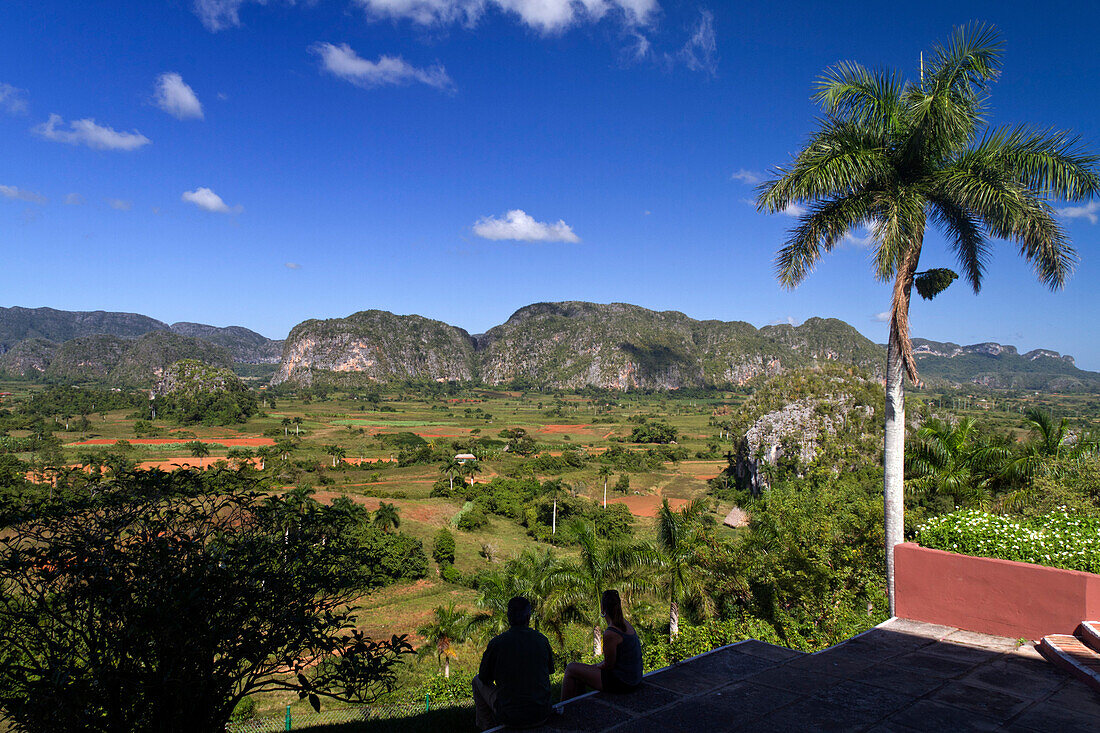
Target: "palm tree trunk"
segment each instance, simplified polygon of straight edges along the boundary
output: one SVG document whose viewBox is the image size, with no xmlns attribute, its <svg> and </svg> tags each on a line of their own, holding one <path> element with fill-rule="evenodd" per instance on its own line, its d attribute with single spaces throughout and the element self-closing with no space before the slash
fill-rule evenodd
<svg viewBox="0 0 1100 733">
<path fill-rule="evenodd" d="M 602 655 L 603 651 L 602 642 L 602 634 L 599 626 L 595 625 L 593 628 L 593 645 L 594 655 L 598 657 Z"/>
<path fill-rule="evenodd" d="M 670 604 L 670 641 L 674 640 L 678 637 L 679 629 L 679 610 L 677 601 L 673 600 Z"/>
<path fill-rule="evenodd" d="M 445 678 L 449 679 L 450 666 L 449 663 L 449 657 L 445 657 L 444 664 L 444 668 Z"/>
<path fill-rule="evenodd" d="M 888 348 L 885 409 L 884 474 L 884 507 L 886 570 L 891 616 L 895 614 L 894 547 L 903 541 L 904 523 L 904 497 L 903 493 L 905 424 L 904 405 L 904 374 L 902 354 L 895 344 L 895 339 L 891 338 Z"/>
<path fill-rule="evenodd" d="M 903 258 L 898 268 L 893 289 L 890 336 L 888 343 L 885 400 L 884 473 L 884 522 L 886 569 L 890 614 L 894 615 L 896 608 L 894 563 L 894 547 L 904 541 L 904 449 L 905 439 L 904 380 L 906 372 L 914 383 L 919 382 L 912 353 L 908 318 L 911 289 L 923 241 L 923 226 L 914 235 L 913 245 Z"/>
</svg>

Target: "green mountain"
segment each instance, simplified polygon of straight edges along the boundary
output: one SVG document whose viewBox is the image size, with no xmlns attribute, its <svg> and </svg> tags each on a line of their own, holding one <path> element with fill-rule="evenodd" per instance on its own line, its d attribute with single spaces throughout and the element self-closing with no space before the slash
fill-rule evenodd
<svg viewBox="0 0 1100 733">
<path fill-rule="evenodd" d="M 86 312 L 57 310 L 50 308 L 25 308 L 16 306 L 9 308 L 0 307 L 0 354 L 12 348 L 19 342 L 33 337 L 60 343 L 74 338 L 104 334 L 127 338 L 136 338 L 153 330 L 168 330 L 170 326 L 160 321 L 140 314 L 97 311 Z"/>
<path fill-rule="evenodd" d="M 258 364 L 278 364 L 281 358 L 284 341 L 269 339 L 254 331 L 240 326 L 218 327 L 202 324 L 186 322 L 172 323 L 170 328 L 172 332 L 184 336 L 195 337 L 224 348 L 229 351 L 235 363 Z"/>
<path fill-rule="evenodd" d="M 477 378 L 488 384 L 523 384 L 545 389 L 579 389 L 590 385 L 603 388 L 668 390 L 689 387 L 739 385 L 761 374 L 776 374 L 790 368 L 828 362 L 856 365 L 873 371 L 881 370 L 882 357 L 876 346 L 848 325 L 836 320 L 812 319 L 801 326 L 758 329 L 745 322 L 700 321 L 675 311 L 659 312 L 624 303 L 561 302 L 532 304 L 517 311 L 503 324 L 473 338 L 460 329 L 416 316 L 397 316 L 383 311 L 368 311 L 340 319 L 305 322 L 294 329 L 287 340 L 282 362 L 273 382 L 310 383 L 322 375 L 328 383 L 352 384 L 358 375 L 370 380 L 405 379 L 451 380 Z"/>
<path fill-rule="evenodd" d="M 169 331 L 156 330 L 135 339 L 127 339 L 110 335 L 101 335 L 78 337 L 59 344 L 41 339 L 27 339 L 17 344 L 15 348 L 0 356 L 0 372 L 8 376 L 64 382 L 101 382 L 117 386 L 136 387 L 151 387 L 161 378 L 169 366 L 183 359 L 193 359 L 212 366 L 229 368 L 233 360 L 226 349 L 197 338 L 178 335 Z"/>
<path fill-rule="evenodd" d="M 275 384 L 287 381 L 308 385 L 318 380 L 333 384 L 410 379 L 422 379 L 466 381 L 475 378 L 477 372 L 473 340 L 466 331 L 441 322 L 414 315 L 400 316 L 386 311 L 371 310 L 359 312 L 345 318 L 322 320 L 311 319 L 295 326 L 286 340 L 280 365 L 271 381 Z"/>
<path fill-rule="evenodd" d="M 1036 349 L 1021 355 L 1014 346 L 986 342 L 962 347 L 954 343 L 913 338 L 914 352 L 922 378 L 931 385 L 973 383 L 993 388 L 1077 392 L 1100 390 L 1100 374 L 1079 369 L 1075 366 L 1073 357 L 1044 349 Z"/>
</svg>

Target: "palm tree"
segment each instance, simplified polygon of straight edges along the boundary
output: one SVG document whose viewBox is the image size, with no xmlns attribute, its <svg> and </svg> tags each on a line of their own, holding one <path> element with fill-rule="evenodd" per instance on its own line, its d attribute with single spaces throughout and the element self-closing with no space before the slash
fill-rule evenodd
<svg viewBox="0 0 1100 733">
<path fill-rule="evenodd" d="M 669 630 L 670 640 L 674 640 L 679 634 L 680 602 L 691 599 L 708 608 L 714 603 L 705 589 L 705 574 L 701 560 L 702 548 L 701 538 L 702 530 L 702 517 L 706 515 L 706 505 L 703 499 L 697 498 L 678 512 L 671 510 L 667 499 L 663 500 L 657 519 L 657 544 L 660 561 L 660 578 L 670 601 L 669 614 Z"/>
<path fill-rule="evenodd" d="M 393 503 L 381 502 L 379 507 L 374 513 L 372 521 L 373 525 L 384 532 L 388 532 L 399 528 L 401 522 L 399 514 L 399 510 Z"/>
<path fill-rule="evenodd" d="M 338 457 L 341 461 L 346 455 L 346 450 L 338 445 L 333 444 L 324 446 L 324 452 L 332 457 L 332 467 L 335 468 Z"/>
<path fill-rule="evenodd" d="M 202 467 L 202 459 L 205 457 L 210 455 L 210 449 L 208 445 L 198 440 L 194 440 L 186 444 L 192 456 L 198 458 L 200 462 L 200 467 Z"/>
<path fill-rule="evenodd" d="M 909 484 L 915 493 L 949 498 L 951 505 L 948 509 L 967 501 L 985 502 L 989 496 L 989 489 L 997 477 L 1008 453 L 1007 449 L 988 443 L 979 432 L 976 421 L 971 418 L 961 418 L 954 424 L 934 417 L 921 426 L 915 433 L 916 441 L 908 450 L 906 456 L 906 473 L 910 477 Z"/>
<path fill-rule="evenodd" d="M 284 428 L 284 436 L 285 438 L 288 434 L 289 425 L 292 423 L 289 417 L 282 417 L 281 424 Z"/>
<path fill-rule="evenodd" d="M 1034 406 L 1025 411 L 1024 423 L 1030 433 L 1030 439 L 1016 450 L 1005 456 L 1002 475 L 1007 484 L 1023 488 L 1009 494 L 1005 499 L 1006 506 L 1010 508 L 1017 507 L 1031 499 L 1031 480 L 1041 473 L 1050 461 L 1076 452 L 1075 448 L 1088 448 L 1084 441 L 1078 440 L 1079 445 L 1071 446 L 1067 420 L 1063 417 L 1057 424 L 1051 415 Z"/>
<path fill-rule="evenodd" d="M 450 492 L 453 493 L 453 482 L 455 474 L 460 472 L 463 465 L 463 463 L 452 458 L 443 463 L 440 469 L 440 472 L 448 476 L 450 484 Z"/>
<path fill-rule="evenodd" d="M 420 650 L 421 654 L 435 653 L 438 660 L 444 665 L 444 677 L 449 679 L 450 659 L 458 657 L 454 649 L 455 644 L 464 642 L 468 637 L 470 625 L 469 615 L 464 612 L 456 610 L 454 602 L 445 607 L 439 606 L 435 608 L 432 620 L 417 629 L 417 633 L 424 637 L 426 643 Z"/>
<path fill-rule="evenodd" d="M 293 452 L 297 447 L 296 442 L 286 439 L 288 440 L 278 441 L 274 447 L 275 448 L 275 452 L 281 455 L 283 461 L 287 461 L 291 452 Z"/>
<path fill-rule="evenodd" d="M 613 469 L 607 464 L 602 464 L 597 473 L 597 476 L 603 480 L 603 507 L 606 508 L 607 502 L 607 486 L 609 478 L 613 475 Z"/>
<path fill-rule="evenodd" d="M 303 421 L 300 416 L 295 416 L 292 421 L 295 426 L 296 436 L 297 438 L 299 435 L 300 426 Z"/>
<path fill-rule="evenodd" d="M 552 599 L 562 579 L 560 572 L 561 564 L 551 550 L 539 552 L 527 548 L 522 554 L 507 561 L 499 571 L 486 574 L 479 582 L 477 604 L 484 611 L 471 618 L 472 628 L 487 636 L 499 634 L 508 628 L 506 610 L 508 602 L 512 597 L 523 596 L 529 599 L 533 605 L 532 627 L 538 630 L 552 631 L 562 641 L 563 621 L 559 615 L 550 611 L 557 610 Z"/>
<path fill-rule="evenodd" d="M 760 186 L 757 208 L 770 213 L 805 211 L 775 261 L 780 283 L 792 289 L 804 280 L 819 259 L 858 226 L 872 227 L 874 273 L 879 280 L 893 282 L 886 378 L 884 495 L 887 579 L 891 605 L 894 610 L 893 547 L 903 540 L 904 376 L 918 380 L 909 334 L 910 292 L 915 283 L 921 296 L 931 298 L 956 276 L 947 269 L 917 273 L 928 218 L 945 232 L 971 287 L 978 292 L 989 257 L 991 237 L 1015 241 L 1043 283 L 1052 288 L 1063 287 L 1078 258 L 1047 199 L 1080 200 L 1097 195 L 1100 180 L 1093 168 L 1098 158 L 1082 151 L 1076 138 L 1064 132 L 1039 132 L 1023 127 L 988 129 L 984 123 L 986 93 L 999 72 L 1002 45 L 995 30 L 984 25 L 957 29 L 949 44 L 934 48 L 933 61 L 917 82 L 904 82 L 895 72 L 875 71 L 846 61 L 824 72 L 814 96 L 825 112 L 817 130 L 789 167 L 776 169 L 777 177 Z"/>
<path fill-rule="evenodd" d="M 260 459 L 260 464 L 259 468 L 261 471 L 265 469 L 266 465 L 266 461 L 273 453 L 275 447 L 269 446 L 263 446 L 256 449 L 256 456 Z"/>
<path fill-rule="evenodd" d="M 482 472 L 477 461 L 463 463 L 460 472 L 464 477 L 468 478 L 471 486 L 474 486 L 474 476 Z"/>
<path fill-rule="evenodd" d="M 645 570 L 656 566 L 657 559 L 651 547 L 644 543 L 620 543 L 603 541 L 598 538 L 593 524 L 576 518 L 568 525 L 580 550 L 579 558 L 562 563 L 555 581 L 555 592 L 549 600 L 554 613 L 564 618 L 574 618 L 593 627 L 593 653 L 597 656 L 602 655 L 602 634 L 599 626 L 600 600 L 603 592 L 609 589 L 646 590 Z"/>
</svg>

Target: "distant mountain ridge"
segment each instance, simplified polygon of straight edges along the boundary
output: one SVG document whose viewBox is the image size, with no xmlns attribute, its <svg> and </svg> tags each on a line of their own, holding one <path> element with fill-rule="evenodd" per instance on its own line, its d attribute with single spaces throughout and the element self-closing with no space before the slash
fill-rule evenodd
<svg viewBox="0 0 1100 733">
<path fill-rule="evenodd" d="M 241 326 L 217 327 L 199 323 L 179 322 L 171 325 L 141 314 L 101 311 L 66 311 L 49 308 L 25 308 L 16 306 L 9 308 L 0 307 L 0 356 L 14 350 L 19 344 L 28 340 L 36 340 L 39 358 L 49 349 L 41 341 L 61 344 L 80 338 L 98 336 L 111 336 L 123 339 L 135 339 L 155 331 L 165 331 L 188 337 L 197 338 L 228 350 L 233 362 L 255 364 L 277 364 L 281 358 L 283 341 L 270 339 Z"/>
<path fill-rule="evenodd" d="M 362 311 L 343 318 L 304 321 L 296 326 L 285 341 L 272 340 L 240 326 L 219 327 L 187 322 L 167 324 L 140 314 L 60 311 L 48 308 L 0 308 L 0 374 L 78 381 L 98 380 L 121 385 L 149 385 L 172 362 L 189 357 L 220 368 L 232 363 L 279 364 L 271 383 L 328 384 L 351 387 L 402 380 L 477 381 L 492 385 L 514 384 L 540 389 L 579 389 L 590 386 L 612 389 L 667 390 L 689 387 L 739 386 L 756 377 L 823 363 L 852 365 L 881 378 L 886 347 L 875 344 L 839 319 L 811 318 L 798 326 L 783 324 L 757 328 L 744 321 L 697 320 L 677 311 L 656 311 L 630 304 L 569 301 L 532 304 L 519 309 L 504 323 L 476 335 L 438 320 L 377 310 Z M 965 345 L 913 338 L 914 349 L 922 379 L 931 386 L 972 383 L 990 387 L 1062 391 L 1100 391 L 1100 373 L 1078 370 L 1072 357 L 1042 348 L 1020 355 L 1014 346 L 989 343 Z"/>
</svg>

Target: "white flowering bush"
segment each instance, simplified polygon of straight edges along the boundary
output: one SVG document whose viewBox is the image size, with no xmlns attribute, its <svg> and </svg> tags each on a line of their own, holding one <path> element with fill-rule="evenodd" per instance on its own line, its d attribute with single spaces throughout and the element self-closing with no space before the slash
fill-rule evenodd
<svg viewBox="0 0 1100 733">
<path fill-rule="evenodd" d="M 932 518 L 918 527 L 916 537 L 919 544 L 925 547 L 964 554 L 1033 563 L 1052 567 L 1100 573 L 1100 519 L 1071 514 L 1063 507 L 1045 516 L 1024 518 L 992 514 L 977 510 L 962 510 Z"/>
</svg>

